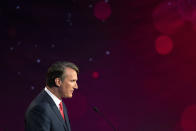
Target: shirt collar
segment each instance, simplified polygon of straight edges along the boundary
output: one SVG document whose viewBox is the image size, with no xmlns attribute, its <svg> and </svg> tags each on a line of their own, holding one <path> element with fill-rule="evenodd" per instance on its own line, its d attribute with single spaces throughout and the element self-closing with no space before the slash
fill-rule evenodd
<svg viewBox="0 0 196 131">
<path fill-rule="evenodd" d="M 59 109 L 60 109 L 59 105 L 61 101 L 62 102 L 63 101 L 58 98 L 51 92 L 45 87 L 45 90 L 48 94 L 53 100 L 58 108 Z"/>
</svg>

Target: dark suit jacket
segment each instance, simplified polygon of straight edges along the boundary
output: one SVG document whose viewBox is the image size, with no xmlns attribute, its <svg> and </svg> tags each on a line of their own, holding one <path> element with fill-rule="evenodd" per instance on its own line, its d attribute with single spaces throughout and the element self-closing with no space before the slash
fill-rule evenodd
<svg viewBox="0 0 196 131">
<path fill-rule="evenodd" d="M 29 106 L 26 112 L 25 117 L 25 131 L 71 131 L 70 126 L 70 124 L 68 116 L 66 107 L 64 103 L 63 104 L 64 115 L 66 120 L 64 121 L 61 115 L 59 110 L 56 105 L 52 99 L 47 93 L 44 89 L 32 102 Z"/>
</svg>

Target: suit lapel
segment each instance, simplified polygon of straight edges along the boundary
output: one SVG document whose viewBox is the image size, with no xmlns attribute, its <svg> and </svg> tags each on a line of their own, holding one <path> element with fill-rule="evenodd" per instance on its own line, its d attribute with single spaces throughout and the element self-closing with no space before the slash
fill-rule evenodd
<svg viewBox="0 0 196 131">
<path fill-rule="evenodd" d="M 64 116 L 66 120 L 66 124 L 69 129 L 69 131 L 71 131 L 69 119 L 67 112 L 67 109 L 63 101 L 63 108 Z"/>
<path fill-rule="evenodd" d="M 61 115 L 59 110 L 58 109 L 56 105 L 52 99 L 47 93 L 48 92 L 43 91 L 43 93 L 46 98 L 50 104 L 50 105 L 52 109 L 55 113 L 58 118 L 63 125 L 66 131 L 68 130 L 68 127 L 66 125 L 64 120 Z"/>
<path fill-rule="evenodd" d="M 58 118 L 63 124 L 66 129 L 67 131 L 68 129 L 68 127 L 67 127 L 65 122 L 60 113 L 60 112 L 56 106 L 57 105 L 53 106 L 52 107 L 53 111 L 55 112 Z"/>
</svg>

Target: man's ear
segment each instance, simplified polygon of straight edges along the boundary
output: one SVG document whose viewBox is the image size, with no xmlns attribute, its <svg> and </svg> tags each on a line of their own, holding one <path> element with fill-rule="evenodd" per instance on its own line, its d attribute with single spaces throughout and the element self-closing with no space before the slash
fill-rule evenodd
<svg viewBox="0 0 196 131">
<path fill-rule="evenodd" d="M 60 87 L 61 83 L 61 79 L 59 78 L 55 78 L 55 83 L 57 87 Z"/>
</svg>

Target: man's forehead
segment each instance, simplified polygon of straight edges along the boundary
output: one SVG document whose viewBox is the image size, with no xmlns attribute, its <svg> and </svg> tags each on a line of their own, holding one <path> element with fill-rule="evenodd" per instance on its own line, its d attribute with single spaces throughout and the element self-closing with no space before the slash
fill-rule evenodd
<svg viewBox="0 0 196 131">
<path fill-rule="evenodd" d="M 66 68 L 65 69 L 65 74 L 66 76 L 75 77 L 77 78 L 77 72 L 73 69 L 68 67 Z"/>
</svg>

